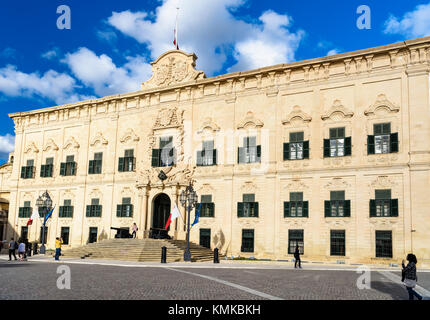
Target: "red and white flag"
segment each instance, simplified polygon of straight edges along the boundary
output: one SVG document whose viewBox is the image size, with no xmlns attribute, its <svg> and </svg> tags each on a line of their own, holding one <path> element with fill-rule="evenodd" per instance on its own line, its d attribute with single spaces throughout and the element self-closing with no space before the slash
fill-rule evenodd
<svg viewBox="0 0 430 320">
<path fill-rule="evenodd" d="M 183 218 L 182 217 L 178 208 L 176 204 L 175 204 L 173 209 L 167 221 L 165 226 L 165 230 L 167 230 L 167 229 L 172 222 L 177 218 L 179 217 Z"/>
<path fill-rule="evenodd" d="M 36 207 L 33 212 L 33 213 L 29 219 L 27 223 L 27 226 L 32 225 L 33 221 L 40 218 L 38 210 L 38 208 Z"/>
<path fill-rule="evenodd" d="M 175 46 L 177 51 L 178 49 L 179 51 L 178 36 L 178 22 L 179 8 L 177 8 L 176 25 L 174 31 L 174 39 L 173 43 Z"/>
</svg>

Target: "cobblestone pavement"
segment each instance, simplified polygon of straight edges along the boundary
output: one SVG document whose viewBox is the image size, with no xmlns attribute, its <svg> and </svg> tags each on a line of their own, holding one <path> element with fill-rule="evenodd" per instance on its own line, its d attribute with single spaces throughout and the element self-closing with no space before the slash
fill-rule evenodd
<svg viewBox="0 0 430 320">
<path fill-rule="evenodd" d="M 223 264 L 218 265 L 202 264 L 147 264 L 135 265 L 110 261 L 114 265 L 83 264 L 78 261 L 60 261 L 59 263 L 45 262 L 36 259 L 25 262 L 10 262 L 0 259 L 0 300 L 21 299 L 37 300 L 41 299 L 94 300 L 107 299 L 130 300 L 245 300 L 283 299 L 340 300 L 346 299 L 361 300 L 403 300 L 407 298 L 406 290 L 377 271 L 371 271 L 371 289 L 358 289 L 356 284 L 359 274 L 354 270 L 340 270 L 311 268 L 299 270 L 291 268 L 273 268 L 262 266 L 255 266 L 251 268 L 236 266 L 232 268 Z M 61 275 L 57 273 L 57 268 L 63 265 L 69 266 L 71 271 L 71 290 L 61 290 L 57 289 L 57 280 Z M 430 272 L 419 274 L 424 283 L 430 284 Z"/>
</svg>

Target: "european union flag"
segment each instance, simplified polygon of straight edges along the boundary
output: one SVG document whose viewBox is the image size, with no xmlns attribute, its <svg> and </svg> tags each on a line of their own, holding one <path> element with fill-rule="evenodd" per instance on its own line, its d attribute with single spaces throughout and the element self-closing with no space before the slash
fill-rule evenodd
<svg viewBox="0 0 430 320">
<path fill-rule="evenodd" d="M 49 213 L 45 215 L 44 223 L 42 224 L 46 224 L 47 221 L 52 214 L 55 208 L 55 205 L 54 208 L 53 207 Z"/>
<path fill-rule="evenodd" d="M 202 203 L 200 203 L 200 205 L 197 211 L 196 212 L 195 219 L 191 226 L 191 227 L 198 223 L 200 211 L 202 206 Z"/>
</svg>

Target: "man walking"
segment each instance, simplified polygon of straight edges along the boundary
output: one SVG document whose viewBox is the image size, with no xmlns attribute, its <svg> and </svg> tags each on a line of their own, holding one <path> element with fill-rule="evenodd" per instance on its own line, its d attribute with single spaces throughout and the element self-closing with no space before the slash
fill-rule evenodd
<svg viewBox="0 0 430 320">
<path fill-rule="evenodd" d="M 13 239 L 15 238 L 11 238 L 11 241 L 9 243 L 9 261 L 11 261 L 12 253 L 13 255 L 15 260 L 17 260 L 17 258 L 15 252 L 17 248 L 17 244 L 15 240 Z"/>
<path fill-rule="evenodd" d="M 61 254 L 61 246 L 63 243 L 63 242 L 62 238 L 58 238 L 57 236 L 55 244 L 56 251 L 55 256 L 55 260 L 59 261 L 59 257 Z"/>
<path fill-rule="evenodd" d="M 295 268 L 297 268 L 297 263 L 299 264 L 299 268 L 303 268 L 301 267 L 301 263 L 300 254 L 299 247 L 297 244 L 296 247 L 294 254 L 295 262 Z"/>
</svg>

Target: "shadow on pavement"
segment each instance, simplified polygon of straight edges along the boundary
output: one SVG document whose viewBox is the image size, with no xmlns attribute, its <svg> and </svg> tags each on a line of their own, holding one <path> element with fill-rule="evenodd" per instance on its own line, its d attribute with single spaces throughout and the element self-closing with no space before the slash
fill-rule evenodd
<svg viewBox="0 0 430 320">
<path fill-rule="evenodd" d="M 388 294 L 389 295 L 395 300 L 406 300 L 408 299 L 408 295 L 406 289 L 404 289 L 400 286 L 394 283 L 391 283 L 379 281 L 372 281 L 371 284 L 371 288 L 382 293 Z"/>
</svg>

